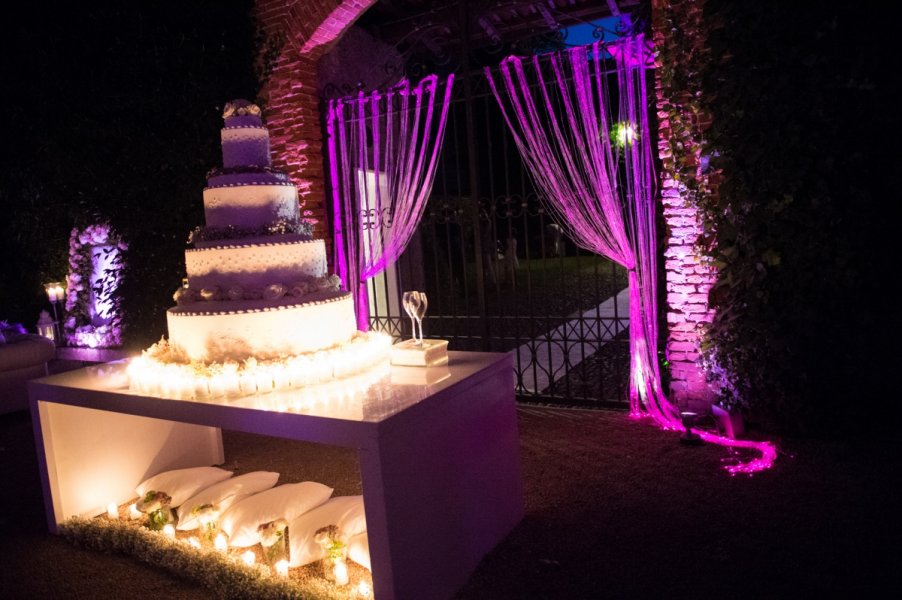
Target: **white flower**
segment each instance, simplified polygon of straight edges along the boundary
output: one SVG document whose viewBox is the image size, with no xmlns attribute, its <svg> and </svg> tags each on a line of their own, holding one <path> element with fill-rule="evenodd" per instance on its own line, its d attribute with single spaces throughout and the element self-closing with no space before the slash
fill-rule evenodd
<svg viewBox="0 0 902 600">
<path fill-rule="evenodd" d="M 193 303 L 198 300 L 196 292 L 188 288 L 180 287 L 174 292 L 173 297 L 174 301 L 179 305 L 183 305 Z"/>
<path fill-rule="evenodd" d="M 264 523 L 258 526 L 258 532 L 261 538 L 261 545 L 264 547 L 270 547 L 279 541 L 283 536 L 288 524 L 286 520 L 281 518 L 270 522 Z"/>
<path fill-rule="evenodd" d="M 150 513 L 169 505 L 171 501 L 171 497 L 164 492 L 160 491 L 148 491 L 136 504 L 136 508 L 140 511 L 146 513 Z"/>
<path fill-rule="evenodd" d="M 205 504 L 193 508 L 191 513 L 197 516 L 198 520 L 202 525 L 207 526 L 217 521 L 220 513 L 219 509 L 216 505 L 210 504 Z"/>
<path fill-rule="evenodd" d="M 201 289 L 200 294 L 203 299 L 208 301 L 219 300 L 221 297 L 220 289 L 216 286 Z"/>
<path fill-rule="evenodd" d="M 270 301 L 275 300 L 282 298 L 286 294 L 286 289 L 284 285 L 277 283 L 275 284 L 271 284 L 267 286 L 263 289 L 263 298 Z"/>
<path fill-rule="evenodd" d="M 310 292 L 310 286 L 309 282 L 305 281 L 299 281 L 292 286 L 289 292 L 290 295 L 296 297 L 302 297 Z"/>
</svg>

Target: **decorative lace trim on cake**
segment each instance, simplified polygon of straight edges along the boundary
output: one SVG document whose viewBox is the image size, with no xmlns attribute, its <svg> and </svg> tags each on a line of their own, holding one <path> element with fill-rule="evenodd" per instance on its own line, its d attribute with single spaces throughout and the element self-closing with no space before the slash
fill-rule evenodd
<svg viewBox="0 0 902 600">
<path fill-rule="evenodd" d="M 288 174 L 282 171 L 265 166 L 261 166 L 247 165 L 248 166 L 225 167 L 215 167 L 209 170 L 206 176 L 208 178 L 219 176 L 234 175 L 243 174 L 241 175 L 252 174 L 266 174 L 287 180 L 289 179 Z"/>
<path fill-rule="evenodd" d="M 174 317 L 191 316 L 214 316 L 259 313 L 272 312 L 311 306 L 330 304 L 344 300 L 349 296 L 349 292 L 342 293 L 334 288 L 326 291 L 339 294 L 331 297 L 306 300 L 300 300 L 306 295 L 319 293 L 324 290 L 312 290 L 307 294 L 300 294 L 294 293 L 286 295 L 284 286 L 280 284 L 273 284 L 265 288 L 262 296 L 254 293 L 244 292 L 237 286 L 231 288 L 226 296 L 221 295 L 218 289 L 206 288 L 200 291 L 199 300 L 186 301 L 184 297 L 190 294 L 197 298 L 196 292 L 188 288 L 180 288 L 174 295 L 179 306 L 177 312 L 170 310 L 169 314 Z M 292 298 L 298 298 L 298 301 L 272 306 L 231 310 L 205 310 L 201 308 L 204 302 L 238 302 L 250 300 L 259 300 L 278 301 L 285 297 Z M 279 295 L 275 296 L 268 292 L 275 288 L 281 288 Z M 194 304 L 198 305 L 197 310 L 187 309 Z M 182 290 L 187 292 L 181 295 Z M 292 291 L 299 287 L 295 286 Z"/>
<path fill-rule="evenodd" d="M 207 242 L 248 238 L 264 237 L 274 235 L 293 234 L 311 236 L 311 240 L 294 240 L 298 241 L 315 241 L 312 237 L 313 223 L 306 220 L 279 219 L 258 227 L 236 227 L 231 225 L 223 227 L 197 226 L 189 235 L 188 244 L 194 244 L 198 242 Z"/>
<path fill-rule="evenodd" d="M 282 242 L 266 242 L 254 244 L 254 246 L 266 247 L 285 246 L 298 244 L 321 243 L 322 239 L 311 239 L 309 240 L 297 240 Z M 202 248 L 192 248 L 186 249 L 186 252 L 202 252 L 206 251 L 230 249 L 247 248 L 251 246 L 236 244 L 224 244 L 222 245 L 210 246 Z"/>
<path fill-rule="evenodd" d="M 252 357 L 240 362 L 233 360 L 207 363 L 198 361 L 188 361 L 181 349 L 162 339 L 131 361 L 127 369 L 130 389 L 141 394 L 176 399 L 200 400 L 224 397 L 234 397 L 304 387 L 348 377 L 385 363 L 388 357 L 392 340 L 390 336 L 379 332 L 358 332 L 351 341 L 320 351 L 267 360 L 258 360 Z"/>
<path fill-rule="evenodd" d="M 218 185 L 209 185 L 204 188 L 204 190 L 211 189 L 215 189 L 227 187 L 238 187 L 254 185 L 255 186 L 295 186 L 291 181 L 285 182 L 267 182 L 261 181 L 259 182 L 243 182 L 229 183 Z"/>
<path fill-rule="evenodd" d="M 226 125 L 221 128 L 224 130 L 247 129 L 261 129 L 265 130 L 268 128 L 264 125 Z"/>
</svg>

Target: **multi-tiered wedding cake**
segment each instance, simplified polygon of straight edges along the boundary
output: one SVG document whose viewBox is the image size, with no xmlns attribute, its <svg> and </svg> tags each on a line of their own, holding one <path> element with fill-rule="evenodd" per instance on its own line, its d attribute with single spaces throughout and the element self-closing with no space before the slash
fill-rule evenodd
<svg viewBox="0 0 902 600">
<path fill-rule="evenodd" d="M 296 187 L 285 174 L 271 168 L 269 131 L 262 122 L 258 106 L 238 99 L 226 105 L 222 133 L 223 168 L 211 171 L 203 195 L 206 226 L 192 231 L 185 255 L 187 277 L 174 296 L 177 305 L 167 311 L 169 341 L 162 340 L 130 363 L 131 388 L 165 395 L 201 397 L 269 390 L 323 382 L 358 372 L 386 359 L 390 340 L 386 336 L 358 332 L 351 293 L 341 291 L 338 276 L 328 276 L 324 241 L 312 237 L 310 223 L 301 217 Z"/>
</svg>

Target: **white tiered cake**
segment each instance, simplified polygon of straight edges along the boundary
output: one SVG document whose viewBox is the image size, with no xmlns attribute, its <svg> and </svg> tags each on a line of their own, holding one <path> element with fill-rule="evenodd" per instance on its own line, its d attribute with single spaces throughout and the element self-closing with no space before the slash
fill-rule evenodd
<svg viewBox="0 0 902 600">
<path fill-rule="evenodd" d="M 211 171 L 203 196 L 206 227 L 195 228 L 185 255 L 187 279 L 174 295 L 177 305 L 167 312 L 170 341 L 161 340 L 129 366 L 132 387 L 144 392 L 193 397 L 214 396 L 236 392 L 246 393 L 321 382 L 349 375 L 385 359 L 390 341 L 386 336 L 358 332 L 351 293 L 341 291 L 339 279 L 327 273 L 325 244 L 311 236 L 311 225 L 301 218 L 296 188 L 285 174 L 271 168 L 269 134 L 261 119 L 259 107 L 241 99 L 226 104 L 222 134 L 223 168 Z"/>
</svg>

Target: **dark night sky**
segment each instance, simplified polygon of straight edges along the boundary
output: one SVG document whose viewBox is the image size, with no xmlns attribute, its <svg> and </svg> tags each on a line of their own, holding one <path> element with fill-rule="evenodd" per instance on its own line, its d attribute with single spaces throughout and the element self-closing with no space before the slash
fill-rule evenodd
<svg viewBox="0 0 902 600">
<path fill-rule="evenodd" d="M 93 213 L 106 215 L 135 242 L 148 261 L 154 238 L 185 237 L 201 215 L 201 193 L 206 172 L 220 161 L 218 143 L 222 104 L 233 97 L 254 97 L 258 87 L 253 72 L 254 50 L 253 0 L 234 2 L 189 0 L 176 3 L 88 3 L 53 5 L 41 2 L 18 5 L 16 18 L 4 18 L 0 30 L 4 59 L 0 64 L 5 100 L 0 126 L 3 133 L 0 202 L 3 212 L 0 251 L 19 260 L 5 261 L 0 276 L 0 319 L 12 319 L 32 326 L 42 298 L 41 282 L 64 277 L 68 230 L 89 219 Z M 156 257 L 157 262 L 172 260 L 177 270 L 179 255 Z"/>
</svg>

